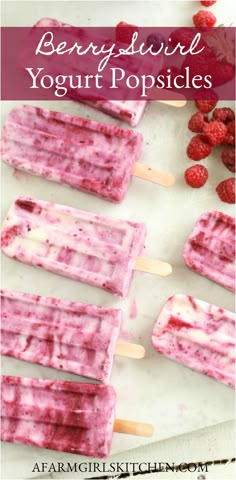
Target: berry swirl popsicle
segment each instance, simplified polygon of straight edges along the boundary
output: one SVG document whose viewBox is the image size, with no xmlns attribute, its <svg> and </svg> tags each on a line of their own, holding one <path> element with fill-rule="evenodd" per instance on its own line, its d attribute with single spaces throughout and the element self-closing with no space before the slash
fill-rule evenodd
<svg viewBox="0 0 236 480">
<path fill-rule="evenodd" d="M 15 108 L 10 112 L 4 125 L 2 135 L 2 144 L 1 148 L 3 161 L 16 169 L 45 178 L 58 183 L 62 183 L 98 196 L 113 202 L 121 202 L 125 197 L 132 176 L 136 176 L 149 181 L 167 186 L 172 186 L 175 180 L 172 174 L 162 172 L 138 162 L 143 140 L 140 133 L 113 125 L 104 124 L 83 118 L 74 117 L 66 114 L 27 105 L 23 105 Z"/>
<path fill-rule="evenodd" d="M 110 380 L 114 357 L 116 354 L 136 358 L 142 358 L 145 352 L 142 346 L 126 342 L 118 341 L 123 315 L 122 311 L 118 309 L 98 306 L 34 295 L 27 293 L 5 290 L 1 290 L 1 354 L 69 372 L 106 383 Z"/>
<path fill-rule="evenodd" d="M 72 96 L 73 100 L 88 104 L 93 107 L 104 112 L 105 113 L 120 119 L 134 127 L 140 122 L 145 110 L 147 104 L 147 100 L 111 100 L 108 98 L 103 98 L 100 100 L 87 100 L 85 95 L 82 89 L 77 93 L 75 89 Z M 57 20 L 45 17 L 39 20 L 32 28 L 32 35 L 34 35 L 35 29 L 39 27 L 44 28 L 72 27 L 73 26 Z M 94 35 L 89 37 L 87 32 L 79 27 L 78 27 L 78 34 L 77 36 L 72 33 L 70 28 L 70 35 L 66 35 L 68 36 L 71 44 L 78 40 L 80 34 L 82 34 L 82 41 L 88 44 L 91 42 L 96 43 L 96 39 Z M 136 73 L 136 71 L 139 66 L 139 62 L 133 61 L 133 57 L 129 57 L 125 65 L 118 58 L 117 66 L 121 66 L 132 73 Z M 91 67 L 88 70 L 88 65 L 82 61 L 80 63 L 80 72 L 84 74 L 84 75 L 90 73 Z M 104 42 L 107 47 L 112 45 L 112 41 L 108 38 L 104 38 Z M 156 58 L 155 63 L 157 66 L 159 60 L 161 69 L 162 65 L 162 58 L 160 55 L 160 60 Z M 124 44 L 120 42 L 115 43 L 124 49 Z M 73 65 L 71 62 L 68 71 L 73 70 Z M 122 91 L 125 98 L 126 96 L 126 91 Z M 100 91 L 96 90 L 97 96 Z M 54 60 L 54 66 L 56 65 L 55 58 Z M 152 67 L 154 63 L 152 58 Z M 102 40 L 98 38 L 98 42 Z M 77 74 L 78 67 L 76 71 Z"/>
<path fill-rule="evenodd" d="M 209 376 L 231 387 L 235 387 L 235 325 L 236 317 L 234 313 L 184 294 L 178 294 L 169 298 L 165 304 L 158 318 L 152 334 L 152 342 L 155 349 L 160 353 L 192 369 Z"/>
<path fill-rule="evenodd" d="M 138 100 L 128 100 L 128 96 L 129 88 L 122 86 L 122 100 L 109 100 L 110 86 L 108 82 L 106 94 L 102 96 L 103 90 L 96 89 L 95 94 L 96 98 L 99 94 L 99 99 L 89 99 L 82 89 L 70 91 L 70 96 L 73 100 L 85 103 L 109 115 L 120 119 L 134 127 L 138 125 L 142 118 L 148 103 L 146 99 Z M 88 31 L 82 27 L 73 27 L 73 29 L 76 33 L 72 32 L 70 28 L 68 34 L 63 36 L 67 39 L 70 46 L 82 39 L 82 44 L 89 45 L 91 42 L 95 44 L 101 42 L 105 44 L 107 48 L 112 46 L 113 42 L 110 38 L 105 38 L 97 37 L 89 35 Z M 170 90 L 161 90 L 161 96 L 157 89 L 154 87 L 147 91 L 150 98 L 175 107 L 182 107 L 186 105 L 186 99 L 175 91 L 174 95 Z M 132 76 L 138 73 L 142 78 L 143 68 L 141 69 L 140 60 L 136 60 L 135 56 L 129 54 L 128 58 L 123 57 L 112 57 L 111 63 L 113 67 L 120 69 L 120 67 Z M 45 17 L 39 20 L 32 28 L 31 35 L 34 35 L 36 27 L 51 29 L 61 27 L 72 27 L 73 26 L 57 20 Z M 152 56 L 148 59 L 147 55 L 142 57 L 142 61 L 148 62 L 147 69 L 148 73 L 156 76 L 162 68 L 164 56 L 160 54 L 153 60 Z M 90 56 L 89 69 L 86 62 L 80 62 L 80 72 L 85 76 L 90 74 L 94 66 Z M 127 48 L 127 44 L 125 44 L 116 39 L 115 43 L 116 49 L 120 48 L 122 50 Z M 56 68 L 56 62 L 54 58 L 54 68 L 57 69 L 54 76 L 61 72 L 59 60 Z M 73 71 L 74 66 L 71 62 L 67 67 L 67 71 Z M 28 43 L 36 43 L 29 38 Z M 74 68 L 76 75 L 78 68 Z M 97 71 L 97 65 L 94 71 Z"/>
<path fill-rule="evenodd" d="M 235 218 L 218 211 L 212 211 L 202 214 L 196 223 L 192 232 L 186 242 L 183 251 L 183 255 L 186 265 L 195 272 L 213 281 L 234 292 L 235 290 Z"/>
<path fill-rule="evenodd" d="M 102 288 L 124 298 L 128 291 L 134 269 L 162 275 L 170 275 L 172 268 L 168 263 L 139 257 L 143 249 L 146 232 L 145 224 L 119 220 L 77 209 L 27 197 L 19 197 L 12 205 L 4 221 L 1 240 L 2 250 L 7 256 L 28 264 L 42 268 L 52 272 Z"/>
<path fill-rule="evenodd" d="M 112 442 L 113 431 L 137 435 L 149 436 L 153 434 L 153 425 L 119 419 L 115 419 L 116 393 L 112 386 L 73 382 L 11 376 L 2 376 L 1 395 L 2 402 L 1 409 L 1 439 L 5 441 L 54 450 L 95 457 L 103 458 L 109 455 Z"/>
</svg>

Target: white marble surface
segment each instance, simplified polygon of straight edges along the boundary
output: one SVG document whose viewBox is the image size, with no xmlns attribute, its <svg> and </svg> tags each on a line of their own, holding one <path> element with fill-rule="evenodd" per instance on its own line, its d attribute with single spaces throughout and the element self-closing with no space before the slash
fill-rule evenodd
<svg viewBox="0 0 236 480">
<path fill-rule="evenodd" d="M 77 191 L 20 173 L 16 175 L 10 167 L 2 164 L 2 219 L 6 214 L 11 202 L 19 195 L 23 194 L 122 218 L 146 222 L 148 231 L 145 254 L 170 262 L 173 266 L 173 273 L 170 277 L 162 278 L 135 272 L 128 298 L 122 301 L 103 291 L 25 265 L 2 256 L 2 286 L 27 292 L 105 305 L 121 307 L 125 313 L 123 336 L 144 345 L 146 349 L 146 357 L 141 362 L 117 358 L 114 363 L 112 381 L 118 393 L 117 417 L 124 417 L 154 423 L 155 433 L 152 439 L 114 434 L 111 455 L 136 447 L 230 420 L 234 417 L 234 392 L 229 388 L 158 355 L 150 344 L 151 332 L 157 316 L 167 298 L 174 293 L 184 292 L 233 311 L 235 298 L 232 293 L 190 271 L 185 267 L 182 257 L 182 247 L 198 216 L 205 211 L 215 209 L 234 215 L 234 206 L 221 203 L 214 190 L 219 181 L 231 176 L 220 160 L 220 149 L 215 151 L 204 163 L 209 169 L 209 181 L 203 189 L 193 190 L 186 186 L 183 179 L 183 173 L 192 163 L 186 156 L 185 150 L 191 135 L 187 128 L 188 118 L 196 110 L 190 101 L 185 108 L 179 110 L 156 103 L 149 104 L 139 129 L 143 134 L 145 141 L 141 160 L 155 167 L 175 173 L 177 184 L 169 190 L 138 179 L 133 179 L 126 198 L 121 205 L 115 205 Z M 146 25 L 191 25 L 191 17 L 199 7 L 199 2 L 99 2 L 64 2 L 19 2 L 3 2 L 3 25 L 31 25 L 41 17 L 48 16 L 73 24 L 94 25 L 114 25 L 121 20 Z M 82 461 L 82 457 L 44 450 L 17 445 L 2 444 L 2 453 L 6 478 L 30 478 L 33 464 L 37 461 Z M 4 357 L 2 358 L 2 373 L 79 381 L 80 377 Z M 72 102 L 57 101 L 33 103 L 48 108 L 115 124 L 121 123 L 93 109 Z M 225 2 L 219 1 L 214 8 L 220 23 L 231 24 L 230 8 L 224 9 Z M 10 110 L 18 102 L 2 102 L 2 122 Z M 134 297 L 136 301 L 138 312 L 137 318 L 129 319 L 130 304 Z M 234 2 L 226 2 L 233 8 Z"/>
</svg>

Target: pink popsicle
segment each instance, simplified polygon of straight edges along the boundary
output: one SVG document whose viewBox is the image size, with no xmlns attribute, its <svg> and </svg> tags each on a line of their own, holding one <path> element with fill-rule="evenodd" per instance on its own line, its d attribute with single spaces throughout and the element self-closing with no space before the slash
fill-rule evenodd
<svg viewBox="0 0 236 480">
<path fill-rule="evenodd" d="M 130 100 L 99 100 L 92 102 L 85 102 L 88 104 L 110 115 L 118 118 L 129 124 L 130 126 L 135 127 L 139 124 L 142 118 L 145 111 L 147 105 L 147 101 L 143 100 L 139 101 L 139 100 L 134 101 Z"/>
<path fill-rule="evenodd" d="M 111 446 L 115 413 L 116 395 L 112 386 L 39 379 L 9 376 L 3 376 L 2 380 L 1 439 L 4 441 L 24 444 L 54 450 L 102 458 L 108 456 Z"/>
<path fill-rule="evenodd" d="M 28 264 L 43 268 L 49 271 L 91 284 L 123 297 L 127 294 L 136 260 L 143 248 L 146 231 L 144 224 L 114 219 L 81 210 L 27 197 L 19 197 L 12 205 L 3 224 L 2 237 L 2 250 L 8 256 Z"/>
<path fill-rule="evenodd" d="M 99 123 L 88 119 L 75 117 L 65 114 L 27 105 L 23 105 L 15 108 L 10 112 L 3 128 L 2 141 L 2 160 L 16 169 L 31 173 L 59 183 L 64 183 L 114 202 L 121 202 L 126 194 L 130 181 L 134 164 L 138 161 L 142 144 L 142 134 L 116 126 Z"/>
<path fill-rule="evenodd" d="M 153 331 L 152 338 L 153 345 L 158 352 L 174 360 L 199 372 L 212 377 L 217 380 L 231 387 L 235 387 L 235 323 L 236 317 L 234 313 L 184 294 L 178 294 L 169 298 L 163 308 L 159 316 Z"/>
<path fill-rule="evenodd" d="M 82 102 L 86 103 L 112 116 L 117 117 L 134 127 L 138 125 L 144 113 L 147 104 L 147 100 L 112 100 L 106 99 L 90 101 L 83 100 L 82 90 L 79 96 L 74 90 L 73 99 Z M 33 27 L 33 29 L 37 27 L 46 27 L 50 28 L 61 27 L 71 27 L 71 25 L 66 24 L 57 20 L 49 18 L 41 18 Z M 150 75 L 151 73 L 151 67 L 155 67 L 156 74 L 162 67 L 163 62 L 163 58 L 160 54 L 159 58 L 155 58 L 155 64 L 152 59 L 150 67 Z M 125 67 L 128 71 L 132 62 L 133 58 L 129 57 L 128 62 Z M 135 62 L 135 66 L 132 63 L 131 74 L 134 67 L 134 74 L 137 67 L 138 69 L 139 62 Z M 107 45 L 113 42 L 106 38 L 104 40 Z M 120 43 L 120 47 L 124 48 L 124 45 Z M 86 65 L 84 73 L 90 73 L 86 71 Z M 121 67 L 120 63 L 117 64 Z M 87 41 L 88 45 L 89 41 Z"/>
<path fill-rule="evenodd" d="M 10 356 L 20 359 L 69 372 L 98 380 L 104 383 L 109 383 L 117 341 L 123 316 L 121 310 L 96 306 L 52 298 L 43 297 L 15 291 L 1 290 L 1 354 Z"/>
<path fill-rule="evenodd" d="M 212 211 L 202 214 L 196 223 L 192 232 L 186 242 L 184 247 L 183 256 L 186 264 L 190 269 L 203 276 L 218 283 L 231 291 L 235 291 L 235 218 L 217 211 Z"/>
</svg>

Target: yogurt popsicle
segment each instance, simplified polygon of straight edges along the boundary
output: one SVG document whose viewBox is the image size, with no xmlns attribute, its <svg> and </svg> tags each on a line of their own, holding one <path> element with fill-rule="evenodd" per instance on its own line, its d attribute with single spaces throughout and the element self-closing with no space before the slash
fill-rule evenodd
<svg viewBox="0 0 236 480">
<path fill-rule="evenodd" d="M 103 80 L 106 92 L 104 96 L 103 89 L 98 89 L 94 90 L 94 97 L 101 96 L 101 99 L 88 99 L 88 91 L 84 93 L 83 89 L 70 91 L 70 96 L 73 100 L 85 103 L 110 115 L 118 118 L 129 124 L 133 127 L 137 126 L 141 120 L 146 108 L 148 102 L 142 98 L 141 100 L 129 100 L 129 88 L 119 86 L 122 90 L 122 100 L 112 100 L 108 98 L 111 93 L 110 84 L 111 80 L 106 84 L 106 76 Z M 111 64 L 113 68 L 121 68 L 131 75 L 137 75 L 141 78 L 145 70 L 150 75 L 157 76 L 164 64 L 164 55 L 160 53 L 153 61 L 153 56 L 143 55 L 141 63 L 134 55 L 111 57 L 109 65 Z M 87 29 L 73 26 L 73 30 L 70 28 L 69 34 L 63 33 L 63 40 L 67 37 L 68 44 L 71 45 L 79 39 L 84 46 L 93 43 L 100 45 L 104 44 L 106 49 L 111 48 L 114 42 L 118 53 L 118 49 L 126 50 L 128 44 L 109 38 L 101 38 L 101 31 L 97 38 L 89 33 Z M 161 93 L 155 86 L 147 92 L 149 98 L 176 107 L 182 107 L 186 105 L 186 98 L 176 92 L 173 93 L 169 90 L 161 90 Z M 32 28 L 32 36 L 37 27 L 44 28 L 72 27 L 72 26 L 51 18 L 41 18 Z M 97 73 L 97 63 L 95 67 L 91 55 L 89 58 L 89 65 L 81 62 L 79 72 L 84 76 L 91 74 L 92 70 Z M 59 61 L 56 73 L 54 71 L 54 77 L 61 72 Z M 73 70 L 73 65 L 71 62 L 67 68 L 68 72 Z M 56 68 L 56 60 L 53 58 L 53 67 Z M 78 75 L 78 67 L 74 72 Z M 144 61 L 146 66 L 144 70 L 143 66 Z M 31 41 L 29 37 L 29 43 L 36 43 Z M 51 63 L 50 65 L 50 74 L 51 72 Z"/>
<path fill-rule="evenodd" d="M 135 127 L 139 124 L 143 116 L 148 102 L 144 100 L 95 100 L 93 102 L 89 101 L 86 101 L 87 104 L 105 113 L 118 118 L 129 124 L 130 126 Z M 156 101 L 174 107 L 180 108 L 186 106 L 186 100 L 184 96 L 175 92 L 173 94 L 169 91 L 164 92 L 163 90 L 159 93 L 157 89 L 154 90 L 155 87 L 148 92 L 152 101 Z"/>
<path fill-rule="evenodd" d="M 73 93 L 73 99 L 90 105 L 95 108 L 99 109 L 112 116 L 117 117 L 134 127 L 139 123 L 144 113 L 147 103 L 145 100 L 139 100 L 135 101 L 131 100 L 112 100 L 106 99 L 89 101 L 84 98 L 83 99 L 82 90 L 77 95 L 75 90 Z M 58 20 L 45 17 L 38 21 L 32 28 L 32 34 L 35 27 L 46 27 L 50 28 L 67 27 L 72 27 L 71 25 L 58 21 Z M 129 57 L 125 67 L 125 68 L 129 70 L 131 63 L 134 70 L 133 73 L 136 73 L 136 69 L 140 63 L 136 61 L 134 66 L 133 58 Z M 155 58 L 155 65 L 156 67 L 160 61 L 160 69 L 162 66 L 162 57 L 158 58 Z M 112 44 L 111 39 L 104 38 L 104 42 L 107 46 Z M 80 65 L 80 72 L 82 68 L 84 74 L 91 72 L 86 71 L 86 65 Z M 95 42 L 94 36 L 89 39 L 87 37 L 87 45 L 91 41 Z M 125 46 L 121 43 L 116 41 L 116 44 L 123 48 Z M 116 66 L 120 66 L 121 66 L 121 62 L 119 58 Z M 83 34 L 83 41 L 87 36 L 86 31 Z M 151 66 L 154 66 L 153 58 Z M 80 33 L 83 29 L 79 28 Z M 116 65 L 113 62 L 112 66 Z M 97 94 L 100 92 L 97 89 Z M 78 38 L 74 39 L 78 41 Z M 123 63 L 122 66 L 124 68 Z"/>
<path fill-rule="evenodd" d="M 81 210 L 27 197 L 19 197 L 12 205 L 3 224 L 2 237 L 2 251 L 8 256 L 28 264 L 43 268 L 49 271 L 102 288 L 119 296 L 123 297 L 127 294 L 131 280 L 133 269 L 145 270 L 142 266 L 142 260 L 150 262 L 148 259 L 137 258 L 143 249 L 146 232 L 145 224 L 114 219 Z M 171 273 L 171 266 L 165 262 L 151 261 L 151 267 L 155 267 L 153 273 L 164 275 Z"/>
<path fill-rule="evenodd" d="M 10 376 L 2 376 L 1 440 L 5 441 L 24 444 L 54 450 L 102 458 L 109 455 L 112 439 L 115 415 L 116 395 L 112 386 L 39 379 Z"/>
<path fill-rule="evenodd" d="M 127 192 L 131 177 L 133 175 L 167 186 L 174 183 L 173 175 L 155 170 L 144 164 L 137 163 L 140 154 L 142 143 L 142 135 L 132 130 L 124 129 L 117 126 L 104 124 L 83 118 L 74 117 L 66 114 L 27 105 L 23 105 L 13 109 L 9 114 L 3 128 L 2 139 L 2 160 L 16 169 L 24 171 L 60 183 L 64 183 L 76 189 L 80 189 L 111 201 L 118 202 L 123 200 Z"/>
<path fill-rule="evenodd" d="M 123 129 L 116 126 L 103 124 L 93 121 L 26 105 L 12 109 L 8 116 L 3 129 L 2 142 L 2 160 L 17 169 L 47 178 L 54 181 L 67 184 L 75 188 L 84 190 L 109 200 L 119 202 L 124 198 L 129 185 L 133 167 L 139 156 L 142 143 L 142 135 L 131 130 Z"/>
<path fill-rule="evenodd" d="M 118 354 L 135 358 L 142 358 L 145 350 L 139 345 L 118 341 L 123 316 L 122 311 L 114 308 L 108 308 L 53 298 L 49 298 L 15 291 L 1 290 L 1 354 L 80 375 L 100 381 L 107 384 L 110 379 L 114 356 Z"/>
<path fill-rule="evenodd" d="M 153 436 L 153 425 L 121 419 L 115 419 L 116 395 L 113 386 L 73 382 L 11 376 L 1 376 L 1 404 L 1 439 L 4 441 L 23 444 L 37 447 L 83 455 L 103 458 L 109 456 L 113 432 L 124 433 L 142 436 Z"/>
<path fill-rule="evenodd" d="M 215 211 L 210 211 L 201 215 L 197 222 L 184 247 L 183 256 L 186 264 L 190 269 L 203 276 L 218 283 L 231 291 L 235 291 L 235 222 L 234 218 L 221 212 Z"/>
<path fill-rule="evenodd" d="M 97 100 L 85 102 L 88 104 L 99 110 L 103 111 L 105 113 L 118 118 L 129 124 L 132 127 L 136 127 L 140 122 L 142 118 L 145 111 L 147 105 L 147 101 L 143 100 L 110 100 Z"/>
<path fill-rule="evenodd" d="M 199 372 L 212 377 L 217 380 L 231 387 L 235 387 L 235 323 L 236 317 L 234 313 L 184 294 L 178 294 L 169 298 L 163 308 L 159 316 L 153 331 L 152 338 L 153 345 L 158 352 L 174 360 Z"/>
</svg>

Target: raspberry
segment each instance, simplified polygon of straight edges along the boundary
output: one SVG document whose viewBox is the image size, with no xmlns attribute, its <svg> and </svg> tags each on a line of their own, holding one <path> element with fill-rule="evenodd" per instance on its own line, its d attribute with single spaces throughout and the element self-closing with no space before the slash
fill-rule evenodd
<svg viewBox="0 0 236 480">
<path fill-rule="evenodd" d="M 195 35 L 192 27 L 181 27 L 171 33 L 171 45 L 175 46 L 179 43 L 184 46 L 186 47 L 190 47 L 191 44 Z"/>
<path fill-rule="evenodd" d="M 228 123 L 227 124 L 227 132 L 223 142 L 221 142 L 225 145 L 229 144 L 231 145 L 235 145 L 235 120 L 233 120 Z"/>
<path fill-rule="evenodd" d="M 165 45 L 166 40 L 165 39 L 162 35 L 157 32 L 155 33 L 153 33 L 148 36 L 146 42 L 146 44 L 149 48 L 152 44 L 152 51 L 155 52 L 159 51 L 161 44 Z"/>
<path fill-rule="evenodd" d="M 137 31 L 138 31 L 138 27 L 134 26 L 135 25 L 128 24 L 124 22 L 119 22 L 119 23 L 116 27 L 116 40 L 121 42 L 129 44 L 131 43 L 133 34 Z"/>
<path fill-rule="evenodd" d="M 216 145 L 222 143 L 226 135 L 227 131 L 227 127 L 221 122 L 216 121 L 212 121 L 209 123 L 204 125 L 203 131 L 207 137 L 211 145 Z"/>
<path fill-rule="evenodd" d="M 187 156 L 191 159 L 195 161 L 203 159 L 207 157 L 211 153 L 212 147 L 208 142 L 207 138 L 203 135 L 199 134 L 194 136 L 193 136 L 187 148 Z"/>
<path fill-rule="evenodd" d="M 234 138 L 235 136 L 235 120 L 230 121 L 227 125 L 227 134 L 232 135 Z"/>
<path fill-rule="evenodd" d="M 199 188 L 203 186 L 206 182 L 208 178 L 208 173 L 207 169 L 203 166 L 198 164 L 191 167 L 186 170 L 184 175 L 186 183 L 193 188 Z"/>
<path fill-rule="evenodd" d="M 201 112 L 197 112 L 191 117 L 188 123 L 188 127 L 192 132 L 199 133 L 203 132 L 203 128 L 208 119 L 206 115 L 205 117 Z"/>
<path fill-rule="evenodd" d="M 218 186 L 216 188 L 216 193 L 217 191 L 219 197 L 223 202 L 231 204 L 235 204 L 236 199 L 235 196 L 235 179 L 233 178 L 229 178 L 218 184 Z"/>
<path fill-rule="evenodd" d="M 227 123 L 234 120 L 235 119 L 235 115 L 232 109 L 227 107 L 222 107 L 224 108 L 216 108 L 213 113 L 213 116 L 214 120 L 220 121 L 224 123 Z"/>
<path fill-rule="evenodd" d="M 216 3 L 216 0 L 214 1 L 209 1 L 201 0 L 200 2 L 203 6 L 208 7 L 209 7 Z"/>
<path fill-rule="evenodd" d="M 235 137 L 231 135 L 227 134 L 226 135 L 223 142 L 221 142 L 225 145 L 235 145 Z"/>
<path fill-rule="evenodd" d="M 195 103 L 198 109 L 201 113 L 208 113 L 214 109 L 217 103 L 219 98 L 217 94 L 212 90 L 209 92 L 197 92 L 195 95 Z"/>
<path fill-rule="evenodd" d="M 232 147 L 222 152 L 221 157 L 223 163 L 226 167 L 229 170 L 234 173 L 235 171 L 235 148 Z"/>
<path fill-rule="evenodd" d="M 199 28 L 202 27 L 214 27 L 215 24 L 217 19 L 216 19 L 215 15 L 211 12 L 210 11 L 200 10 L 193 16 L 193 22 L 195 26 Z"/>
</svg>

